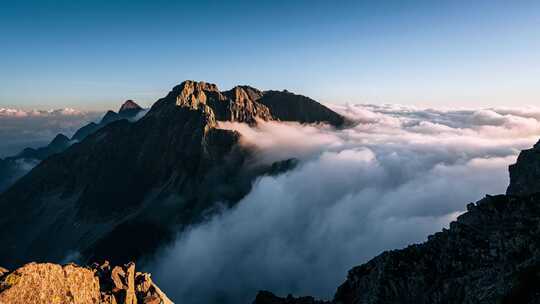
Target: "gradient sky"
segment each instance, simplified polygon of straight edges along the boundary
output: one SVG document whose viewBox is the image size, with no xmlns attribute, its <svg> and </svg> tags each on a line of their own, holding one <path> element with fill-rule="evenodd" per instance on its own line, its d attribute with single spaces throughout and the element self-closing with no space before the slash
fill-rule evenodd
<svg viewBox="0 0 540 304">
<path fill-rule="evenodd" d="M 184 79 L 204 80 L 216 83 L 223 90 L 238 84 L 248 84 L 263 89 L 288 89 L 325 102 L 344 103 L 396 103 L 438 107 L 540 105 L 540 1 L 253 1 L 16 1 L 0 0 L 0 106 L 28 108 L 72 107 L 91 110 L 114 108 L 125 99 L 132 98 L 147 106 Z"/>
</svg>

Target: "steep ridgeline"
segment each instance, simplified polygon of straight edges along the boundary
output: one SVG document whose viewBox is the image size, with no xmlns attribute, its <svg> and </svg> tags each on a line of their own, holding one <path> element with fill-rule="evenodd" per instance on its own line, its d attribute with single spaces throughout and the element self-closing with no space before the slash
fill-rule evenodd
<svg viewBox="0 0 540 304">
<path fill-rule="evenodd" d="M 458 217 L 457 221 L 451 223 L 449 228 L 428 237 L 428 241 L 422 244 L 410 246 L 404 249 L 385 252 L 367 263 L 350 270 L 346 281 L 338 289 L 334 299 L 328 303 L 358 304 L 371 303 L 460 303 L 540 303 L 540 141 L 534 148 L 522 152 L 516 164 L 510 167 L 511 181 L 507 195 L 488 196 L 476 203 L 467 205 L 467 212 Z M 260 292 L 254 303 L 259 304 L 300 304 L 317 303 L 312 297 L 297 298 L 280 298 L 268 292 Z"/>
<path fill-rule="evenodd" d="M 221 93 L 215 85 L 202 82 L 186 81 L 176 87 L 165 97 L 157 101 L 141 119 L 134 122 L 122 120 L 112 122 L 60 153 L 50 156 L 0 196 L 0 242 L 2 246 L 0 261 L 6 266 L 12 268 L 28 261 L 60 261 L 67 257 L 78 257 L 81 263 L 107 258 L 116 264 L 127 262 L 152 253 L 155 249 L 171 240 L 176 233 L 187 225 L 201 221 L 216 210 L 236 203 L 250 191 L 253 179 L 264 174 L 279 174 L 295 165 L 296 161 L 286 160 L 273 164 L 258 164 L 252 161 L 252 152 L 238 145 L 240 134 L 234 131 L 217 129 L 217 121 L 222 120 L 255 123 L 257 119 L 268 120 L 282 118 L 257 101 L 264 93 L 249 87 L 238 87 Z M 310 121 L 327 122 L 331 118 L 318 120 L 308 116 Z"/>
<path fill-rule="evenodd" d="M 80 141 L 89 135 L 111 122 L 122 119 L 126 119 L 130 120 L 135 118 L 143 109 L 131 100 L 127 100 L 121 107 L 118 113 L 112 111 L 108 111 L 99 123 L 92 122 L 79 129 L 70 139 L 63 134 L 58 134 L 47 146 L 38 148 L 26 148 L 17 155 L 0 159 L 0 193 L 4 191 L 8 188 L 33 167 L 51 155 L 61 152 L 68 148 L 72 143 Z"/>
</svg>

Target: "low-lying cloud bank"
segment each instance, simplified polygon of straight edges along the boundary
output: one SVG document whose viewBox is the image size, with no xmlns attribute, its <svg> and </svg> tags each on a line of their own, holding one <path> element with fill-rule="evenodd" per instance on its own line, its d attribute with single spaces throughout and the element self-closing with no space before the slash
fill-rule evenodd
<svg viewBox="0 0 540 304">
<path fill-rule="evenodd" d="M 540 110 L 534 108 L 522 109 L 440 110 L 396 106 L 347 105 L 330 107 L 358 122 L 354 128 L 338 130 L 325 126 L 305 126 L 289 123 L 261 122 L 257 128 L 235 123 L 223 123 L 221 127 L 239 130 L 243 135 L 243 143 L 259 149 L 260 161 L 267 162 L 293 157 L 300 159 L 299 168 L 280 176 L 260 178 L 249 195 L 236 206 L 181 234 L 174 245 L 166 250 L 150 267 L 160 286 L 177 301 L 183 303 L 251 303 L 257 290 L 267 289 L 284 295 L 288 293 L 315 295 L 324 298 L 331 298 L 336 288 L 345 278 L 347 270 L 388 249 L 398 248 L 425 240 L 428 234 L 440 230 L 464 210 L 466 204 L 481 198 L 487 193 L 503 193 L 508 183 L 507 166 L 515 160 L 520 150 L 532 146 L 540 136 Z"/>
<path fill-rule="evenodd" d="M 83 112 L 69 108 L 54 110 L 36 110 L 26 111 L 18 109 L 0 108 L 0 149 L 0 158 L 16 154 L 26 147 L 40 147 L 46 145 L 60 132 L 70 137 L 78 128 L 92 121 L 96 121 L 104 114 L 97 112 Z"/>
</svg>

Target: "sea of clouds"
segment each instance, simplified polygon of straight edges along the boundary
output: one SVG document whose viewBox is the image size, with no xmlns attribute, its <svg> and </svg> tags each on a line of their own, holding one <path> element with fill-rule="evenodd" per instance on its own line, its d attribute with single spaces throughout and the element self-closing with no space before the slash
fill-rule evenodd
<svg viewBox="0 0 540 304">
<path fill-rule="evenodd" d="M 355 126 L 338 130 L 324 125 L 303 125 L 292 123 L 260 122 L 256 128 L 237 123 L 221 123 L 222 128 L 238 130 L 242 135 L 242 144 L 258 150 L 258 161 L 268 163 L 293 157 L 300 160 L 299 167 L 278 177 L 265 176 L 257 180 L 251 192 L 234 208 L 226 210 L 208 220 L 181 233 L 174 245 L 164 250 L 149 267 L 159 285 L 175 300 L 182 303 L 251 303 L 259 289 L 270 290 L 278 294 L 312 295 L 326 299 L 330 299 L 350 268 L 366 261 L 385 250 L 401 248 L 409 244 L 426 240 L 428 235 L 441 229 L 463 212 L 467 203 L 477 201 L 486 194 L 504 193 L 508 183 L 507 166 L 515 161 L 520 150 L 530 147 L 540 138 L 540 108 L 464 109 L 424 109 L 392 105 L 328 105 L 355 122 Z"/>
<path fill-rule="evenodd" d="M 17 154 L 23 149 L 27 147 L 31 147 L 35 148 L 47 145 L 59 132 L 69 137 L 79 128 L 92 121 L 96 121 L 104 113 L 98 112 L 83 112 L 69 108 L 52 110 L 27 110 L 4 108 L 0 108 L 0 158 Z"/>
</svg>

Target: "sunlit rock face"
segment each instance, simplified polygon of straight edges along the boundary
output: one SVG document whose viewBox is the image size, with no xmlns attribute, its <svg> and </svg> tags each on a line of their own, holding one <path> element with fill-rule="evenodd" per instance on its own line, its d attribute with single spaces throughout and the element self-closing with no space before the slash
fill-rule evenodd
<svg viewBox="0 0 540 304">
<path fill-rule="evenodd" d="M 540 196 L 538 185 L 540 185 L 540 162 L 539 143 L 532 149 L 523 151 L 515 165 L 510 166 L 511 180 L 508 195 L 488 196 L 476 203 L 467 204 L 467 211 L 450 224 L 449 228 L 428 237 L 427 242 L 402 249 L 385 252 L 366 263 L 350 270 L 346 281 L 338 288 L 333 300 L 327 303 L 353 304 L 397 303 L 537 303 L 540 292 L 540 244 L 537 240 L 540 233 Z M 254 302 L 258 304 L 296 304 L 321 303 L 311 297 L 289 297 L 281 298 L 267 291 L 259 293 Z"/>
<path fill-rule="evenodd" d="M 98 304 L 173 304 L 166 296 L 153 282 L 149 273 L 135 272 L 135 264 L 131 263 L 121 266 L 111 266 L 106 262 L 100 265 L 96 264 L 89 267 L 82 267 L 74 264 L 62 265 L 47 263 L 31 263 L 10 272 L 4 268 L 0 273 L 0 303 L 21 304 L 33 303 L 38 304 L 63 303 Z"/>
<path fill-rule="evenodd" d="M 343 126 L 346 122 L 345 118 L 310 98 L 285 91 L 262 91 L 249 86 L 237 86 L 227 91 L 220 91 L 216 85 L 204 82 L 197 82 L 188 80 L 173 88 L 166 99 L 170 100 L 176 98 L 176 105 L 196 109 L 203 105 L 209 106 L 213 111 L 217 120 L 239 122 L 254 123 L 256 119 L 269 120 L 292 121 L 303 123 L 327 123 L 334 126 Z"/>
<path fill-rule="evenodd" d="M 255 89 L 251 89 L 250 94 L 242 87 L 238 86 L 229 91 L 220 92 L 216 85 L 204 82 L 186 81 L 173 89 L 168 97 L 171 99 L 176 95 L 176 106 L 185 107 L 192 109 L 197 109 L 205 107 L 210 107 L 217 120 L 226 121 L 246 122 L 252 124 L 256 122 L 256 119 L 269 120 L 273 119 L 268 108 L 256 101 L 260 96 L 261 93 Z"/>
</svg>

